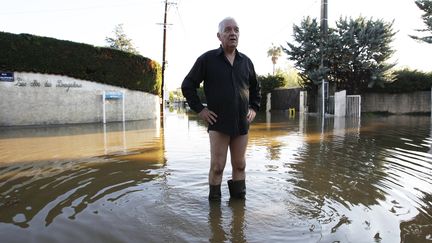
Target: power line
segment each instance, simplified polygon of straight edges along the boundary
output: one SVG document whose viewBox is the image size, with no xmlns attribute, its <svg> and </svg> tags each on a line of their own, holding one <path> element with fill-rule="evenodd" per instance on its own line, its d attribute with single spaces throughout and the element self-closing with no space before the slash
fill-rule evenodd
<svg viewBox="0 0 432 243">
<path fill-rule="evenodd" d="M 141 4 L 143 4 L 138 1 L 128 2 L 123 2 L 119 1 L 119 3 L 108 4 L 98 5 L 84 6 L 69 8 L 60 8 L 46 9 L 28 10 L 14 11 L 10 11 L 10 9 L 7 11 L 0 11 L 1 16 L 2 15 L 12 15 L 33 14 L 55 13 L 68 12 L 76 12 L 81 11 L 98 9 L 105 8 L 112 8 L 127 7 Z"/>
<path fill-rule="evenodd" d="M 297 16 L 291 15 L 286 20 L 291 23 L 287 24 L 286 24 L 270 35 L 271 36 L 273 37 L 278 35 L 284 31 L 292 26 L 292 22 L 293 22 L 295 17 L 299 16 L 300 14 L 295 15 Z M 313 8 L 314 8 L 316 4 L 317 4 L 319 0 L 316 0 L 312 2 L 312 3 L 302 10 L 301 11 L 297 11 L 297 13 L 303 13 L 300 15 L 303 15 L 308 12 Z"/>
<path fill-rule="evenodd" d="M 175 7 L 177 14 L 178 18 L 183 31 L 183 32 L 188 39 L 189 37 L 189 36 L 184 24 L 183 19 L 181 15 L 179 10 L 178 5 L 176 5 L 176 9 Z M 179 0 L 179 2 L 180 4 L 180 0 Z"/>
</svg>

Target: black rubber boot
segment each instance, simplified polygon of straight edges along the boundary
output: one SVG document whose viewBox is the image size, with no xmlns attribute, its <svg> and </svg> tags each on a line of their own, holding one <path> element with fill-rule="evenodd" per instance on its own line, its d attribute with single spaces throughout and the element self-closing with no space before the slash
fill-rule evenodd
<svg viewBox="0 0 432 243">
<path fill-rule="evenodd" d="M 210 201 L 220 201 L 221 199 L 221 185 L 209 185 L 209 197 L 208 197 Z"/>
<path fill-rule="evenodd" d="M 230 180 L 228 181 L 228 185 L 230 193 L 231 198 L 240 199 L 245 199 L 246 191 L 245 180 L 240 180 L 236 181 Z"/>
</svg>

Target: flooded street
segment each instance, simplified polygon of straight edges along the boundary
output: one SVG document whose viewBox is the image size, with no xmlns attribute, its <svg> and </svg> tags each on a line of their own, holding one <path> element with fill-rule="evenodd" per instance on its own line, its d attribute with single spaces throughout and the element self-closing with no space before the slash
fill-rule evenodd
<svg viewBox="0 0 432 243">
<path fill-rule="evenodd" d="M 14 128 L 0 128 L 0 242 L 219 242 L 432 242 L 432 139 L 431 120 L 429 116 L 364 116 L 360 119 L 344 118 L 322 118 L 311 116 L 290 116 L 285 112 L 266 114 L 261 112 L 251 127 L 247 156 L 246 180 L 247 192 L 246 201 L 230 201 L 227 183 L 231 173 L 229 160 L 224 174 L 221 203 L 208 203 L 209 140 L 205 125 L 194 115 L 175 110 L 166 110 L 163 123 L 155 120 L 120 123 Z"/>
</svg>

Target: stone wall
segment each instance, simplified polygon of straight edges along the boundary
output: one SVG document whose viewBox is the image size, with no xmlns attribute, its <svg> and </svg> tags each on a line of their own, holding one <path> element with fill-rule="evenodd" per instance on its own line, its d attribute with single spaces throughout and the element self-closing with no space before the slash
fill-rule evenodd
<svg viewBox="0 0 432 243">
<path fill-rule="evenodd" d="M 423 113 L 431 113 L 431 91 L 418 91 L 416 92 L 397 94 L 375 93 L 370 93 L 362 95 L 361 108 L 363 112 L 387 112 L 395 114 Z"/>
<path fill-rule="evenodd" d="M 35 125 L 63 124 L 84 123 L 91 123 L 102 122 L 103 118 L 103 101 L 102 97 L 103 91 L 109 91 L 124 92 L 125 112 L 125 121 L 135 120 L 156 119 L 160 116 L 159 96 L 143 92 L 129 90 L 114 86 L 106 85 L 93 82 L 75 79 L 66 76 L 19 72 L 15 72 L 13 82 L 0 81 L 0 126 Z M 105 100 L 106 108 L 106 118 L 107 122 L 118 121 L 122 120 L 122 99 Z"/>
<path fill-rule="evenodd" d="M 431 113 L 431 91 L 418 91 L 416 92 L 398 94 L 378 93 L 369 93 L 361 95 L 361 112 L 386 112 L 396 114 L 425 113 Z M 299 93 L 301 89 L 277 89 L 271 92 L 271 110 L 287 110 L 292 107 L 295 107 L 298 111 L 300 100 Z"/>
</svg>

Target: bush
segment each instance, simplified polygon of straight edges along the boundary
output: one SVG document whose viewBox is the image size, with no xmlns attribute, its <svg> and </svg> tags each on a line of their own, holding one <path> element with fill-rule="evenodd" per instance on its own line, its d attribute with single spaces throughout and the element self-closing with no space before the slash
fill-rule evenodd
<svg viewBox="0 0 432 243">
<path fill-rule="evenodd" d="M 394 77 L 395 77 L 393 82 L 384 83 L 384 87 L 375 87 L 367 90 L 369 92 L 394 93 L 402 93 L 418 91 L 430 91 L 432 84 L 432 72 L 426 73 L 416 70 L 404 69 L 399 70 L 393 72 Z"/>
<path fill-rule="evenodd" d="M 281 75 L 270 75 L 270 74 L 266 76 L 258 76 L 257 79 L 261 86 L 261 93 L 262 97 L 261 102 L 261 107 L 265 108 L 267 100 L 267 94 L 269 93 L 276 88 L 283 87 L 286 85 L 286 79 Z"/>
<path fill-rule="evenodd" d="M 158 95 L 161 93 L 161 67 L 157 62 L 145 57 L 109 48 L 101 47 L 95 47 L 91 45 L 26 34 L 21 34 L 17 35 L 12 33 L 0 32 L 0 71 L 14 71 L 31 72 L 64 75 L 80 79 L 86 80 L 147 92 Z"/>
</svg>

